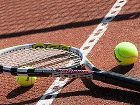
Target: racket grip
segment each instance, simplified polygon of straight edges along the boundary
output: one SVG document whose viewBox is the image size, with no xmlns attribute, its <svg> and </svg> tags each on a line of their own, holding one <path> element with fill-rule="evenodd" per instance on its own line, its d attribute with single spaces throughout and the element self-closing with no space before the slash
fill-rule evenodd
<svg viewBox="0 0 140 105">
<path fill-rule="evenodd" d="M 102 82 L 110 84 L 121 87 L 137 91 L 140 91 L 140 79 L 128 76 L 127 76 L 113 72 L 100 71 L 98 72 L 95 71 L 93 77 L 93 79 L 98 80 Z"/>
</svg>

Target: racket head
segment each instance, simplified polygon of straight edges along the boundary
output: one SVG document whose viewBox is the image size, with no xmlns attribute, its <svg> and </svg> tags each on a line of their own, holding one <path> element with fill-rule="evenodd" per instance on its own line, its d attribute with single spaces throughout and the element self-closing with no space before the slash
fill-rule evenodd
<svg viewBox="0 0 140 105">
<path fill-rule="evenodd" d="M 73 69 L 82 65 L 85 57 L 81 50 L 77 48 L 64 45 L 60 44 L 42 43 L 34 43 L 32 44 L 28 44 L 20 45 L 0 50 L 0 68 L 1 72 L 7 72 L 14 73 L 16 74 L 17 72 L 23 74 L 21 73 L 25 74 L 29 72 L 29 71 L 33 73 L 36 70 L 40 70 L 40 72 L 47 70 L 66 69 L 71 68 Z"/>
</svg>

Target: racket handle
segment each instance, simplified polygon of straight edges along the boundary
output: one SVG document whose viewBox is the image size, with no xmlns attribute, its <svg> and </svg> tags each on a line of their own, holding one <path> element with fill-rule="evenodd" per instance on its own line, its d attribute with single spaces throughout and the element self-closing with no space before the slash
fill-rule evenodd
<svg viewBox="0 0 140 105">
<path fill-rule="evenodd" d="M 98 80 L 105 83 L 111 84 L 117 86 L 123 87 L 129 89 L 135 90 L 136 91 L 140 91 L 140 79 L 127 76 L 113 72 L 99 71 L 95 71 L 93 74 L 93 79 Z"/>
</svg>

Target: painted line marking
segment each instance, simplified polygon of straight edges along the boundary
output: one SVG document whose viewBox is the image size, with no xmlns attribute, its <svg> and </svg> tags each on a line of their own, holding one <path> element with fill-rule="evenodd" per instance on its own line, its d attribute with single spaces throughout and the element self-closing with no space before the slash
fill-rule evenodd
<svg viewBox="0 0 140 105">
<path fill-rule="evenodd" d="M 104 34 L 108 27 L 109 22 L 111 22 L 118 14 L 122 8 L 127 2 L 127 0 L 117 0 L 116 2 L 110 10 L 106 15 L 101 22 L 88 38 L 85 42 L 80 49 L 82 49 L 86 55 L 91 51 L 94 46 L 99 40 L 103 34 Z M 51 105 L 54 100 L 61 91 L 62 89 L 66 84 L 67 83 L 69 83 L 67 82 L 71 80 L 68 78 L 67 78 L 62 81 L 62 80 L 60 81 L 61 78 L 57 77 L 56 79 L 48 89 L 37 103 L 36 105 Z M 48 97 L 49 95 L 49 98 L 46 99 L 46 97 Z M 57 85 L 57 89 L 53 89 L 56 88 Z"/>
</svg>

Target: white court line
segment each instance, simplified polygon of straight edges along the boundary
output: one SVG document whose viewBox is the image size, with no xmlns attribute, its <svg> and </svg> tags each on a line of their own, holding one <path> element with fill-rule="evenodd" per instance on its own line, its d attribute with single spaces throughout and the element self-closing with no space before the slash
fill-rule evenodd
<svg viewBox="0 0 140 105">
<path fill-rule="evenodd" d="M 118 14 L 122 8 L 127 2 L 127 0 L 117 0 L 116 2 L 110 10 L 106 15 L 101 22 L 88 38 L 85 42 L 80 49 L 83 50 L 86 55 L 91 51 L 94 46 L 105 32 L 107 30 L 109 22 L 113 20 Z M 54 100 L 55 99 L 62 89 L 70 79 L 68 78 L 67 78 L 62 81 L 62 80 L 60 81 L 61 78 L 57 77 L 56 79 L 48 89 L 37 103 L 36 105 L 51 105 Z"/>
</svg>

